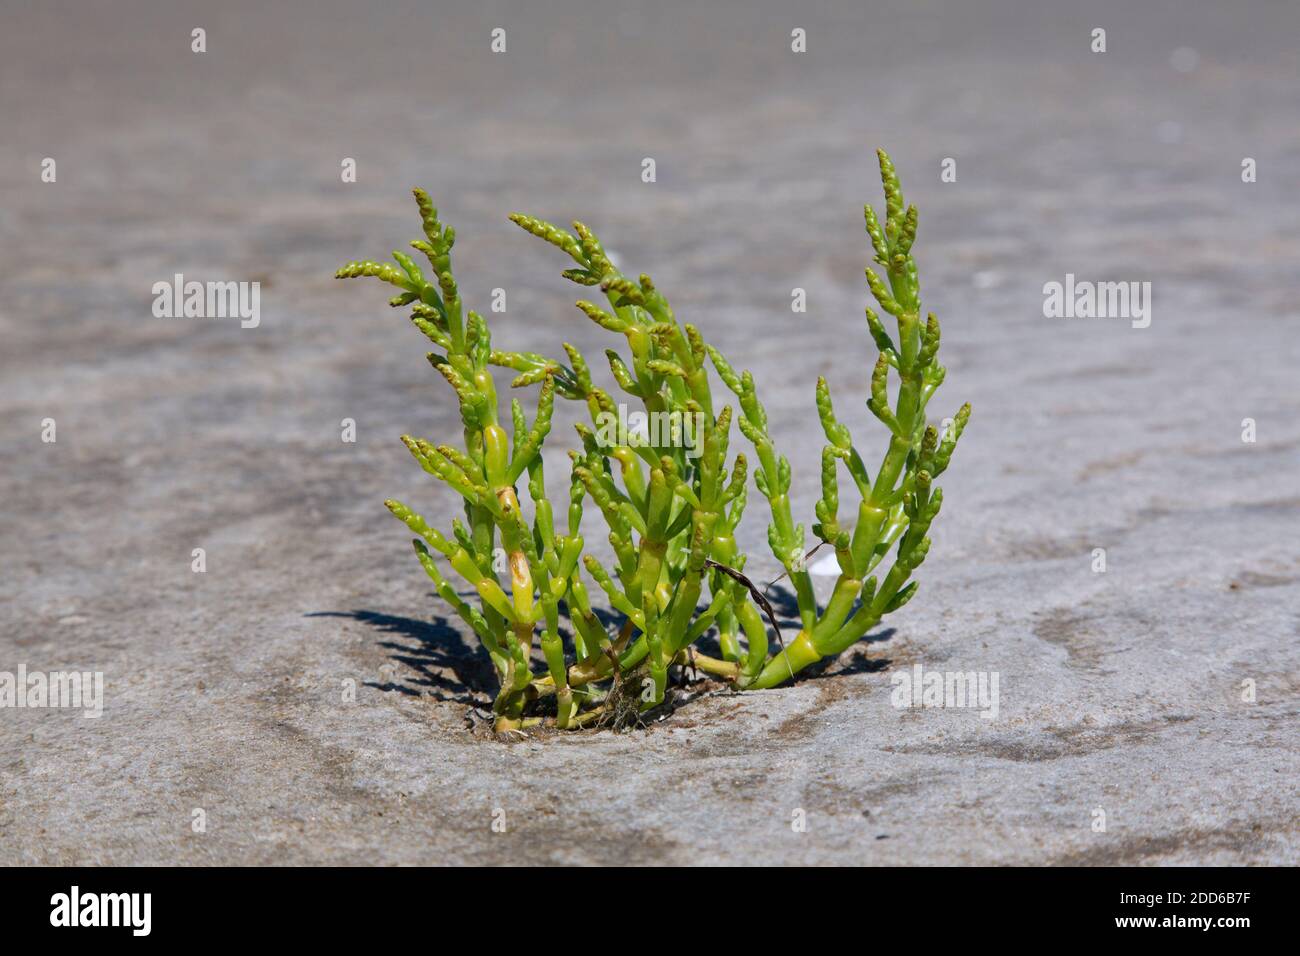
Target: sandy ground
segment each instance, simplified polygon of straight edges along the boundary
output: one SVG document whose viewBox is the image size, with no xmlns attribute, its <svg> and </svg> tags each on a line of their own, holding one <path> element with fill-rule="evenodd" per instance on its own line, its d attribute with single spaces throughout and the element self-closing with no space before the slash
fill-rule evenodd
<svg viewBox="0 0 1300 956">
<path fill-rule="evenodd" d="M 809 863 L 1238 864 L 1299 862 L 1297 704 L 1300 687 L 1300 392 L 1297 388 L 1297 7 L 1289 4 L 1123 4 L 931 4 L 767 3 L 472 4 L 451 15 L 420 5 L 278 5 L 6 4 L 0 39 L 0 362 L 0 671 L 97 670 L 106 676 L 103 717 L 56 710 L 0 709 L 0 863 Z M 811 383 L 825 373 L 863 446 L 883 443 L 862 403 L 873 356 L 864 324 L 862 201 L 879 201 L 871 150 L 888 146 L 923 217 L 917 252 L 927 305 L 942 317 L 948 377 L 935 411 L 972 401 L 976 414 L 944 482 L 946 498 L 918 598 L 836 666 L 786 689 L 740 696 L 706 692 L 647 729 L 495 742 L 468 715 L 485 696 L 483 655 L 430 590 L 383 498 L 396 495 L 435 515 L 455 504 L 410 462 L 396 435 L 455 436 L 457 412 L 423 358 L 424 344 L 373 283 L 333 283 L 337 264 L 400 246 L 418 232 L 409 187 L 427 185 L 459 232 L 456 270 L 471 306 L 505 287 L 509 310 L 493 319 L 500 344 L 555 353 L 565 339 L 599 357 L 605 335 L 576 314 L 558 256 L 504 220 L 514 210 L 593 224 L 630 271 L 650 271 L 677 309 L 759 379 L 779 443 L 795 464 L 795 512 L 811 522 L 820 446 Z M 261 282 L 261 324 L 153 317 L 152 284 L 175 275 Z M 999 714 L 891 706 L 891 674 L 913 667 L 999 674 Z M 1151 282 L 1153 321 L 1043 318 L 1043 286 L 1065 278 Z M 754 504 L 743 534 L 759 576 L 772 571 L 762 510 Z M 558 495 L 573 409 L 564 409 L 548 473 Z M 790 314 L 794 286 L 808 290 L 808 315 Z M 494 26 L 507 28 L 507 53 L 488 52 Z M 808 30 L 808 53 L 790 52 L 792 28 Z M 1107 28 L 1107 53 L 1088 51 L 1095 26 Z M 191 28 L 207 29 L 207 53 L 190 51 Z M 357 160 L 358 182 L 340 182 L 342 158 Z M 42 158 L 57 160 L 57 183 L 40 182 Z M 1242 157 L 1257 160 L 1258 182 L 1241 182 Z M 957 182 L 939 182 L 944 157 L 957 159 Z M 645 156 L 656 159 L 658 182 L 640 182 Z M 342 419 L 356 419 L 357 443 L 340 441 Z M 192 549 L 206 549 L 206 573 L 191 572 Z"/>
</svg>

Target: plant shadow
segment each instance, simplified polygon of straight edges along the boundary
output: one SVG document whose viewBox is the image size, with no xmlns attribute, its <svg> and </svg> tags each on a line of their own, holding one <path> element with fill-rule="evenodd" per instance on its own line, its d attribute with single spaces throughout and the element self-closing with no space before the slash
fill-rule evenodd
<svg viewBox="0 0 1300 956">
<path fill-rule="evenodd" d="M 496 675 L 488 654 L 477 642 L 469 643 L 458 629 L 441 615 L 425 621 L 368 610 L 355 610 L 346 612 L 328 611 L 307 613 L 306 617 L 327 617 L 351 619 L 367 625 L 384 634 L 407 638 L 406 643 L 382 639 L 380 646 L 390 651 L 389 659 L 409 669 L 406 679 L 365 681 L 365 686 L 415 697 L 431 694 L 435 699 L 478 707 L 491 700 L 496 688 Z"/>
<path fill-rule="evenodd" d="M 783 624 L 787 621 L 799 622 L 799 610 L 796 597 L 792 589 L 784 583 L 773 582 L 759 589 L 771 604 Z"/>
<path fill-rule="evenodd" d="M 383 691 L 395 691 L 411 697 L 431 696 L 436 700 L 480 708 L 491 701 L 497 690 L 497 676 L 487 652 L 477 641 L 468 642 L 463 633 L 441 614 L 428 621 L 361 609 L 349 611 L 307 612 L 309 618 L 342 618 L 358 621 L 384 634 L 403 638 L 407 641 L 381 640 L 379 645 L 390 652 L 390 660 L 408 669 L 405 679 L 369 680 L 363 685 Z M 893 663 L 887 658 L 869 658 L 864 651 L 823 660 L 807 668 L 799 677 L 809 679 L 883 671 Z M 798 630 L 797 604 L 788 588 L 774 588 L 770 599 L 788 637 Z M 695 643 L 706 655 L 721 656 L 716 629 L 712 628 Z M 855 647 L 886 642 L 896 633 L 893 627 L 867 634 Z M 601 609 L 592 610 L 610 631 L 615 631 L 624 620 L 621 615 Z"/>
</svg>

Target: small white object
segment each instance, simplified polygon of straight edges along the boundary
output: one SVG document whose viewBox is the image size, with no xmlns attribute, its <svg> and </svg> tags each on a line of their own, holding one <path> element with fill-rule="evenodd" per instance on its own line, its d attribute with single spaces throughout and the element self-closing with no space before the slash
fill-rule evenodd
<svg viewBox="0 0 1300 956">
<path fill-rule="evenodd" d="M 809 568 L 809 573 L 813 575 L 824 576 L 837 576 L 842 572 L 836 556 L 833 552 L 816 560 Z"/>
</svg>

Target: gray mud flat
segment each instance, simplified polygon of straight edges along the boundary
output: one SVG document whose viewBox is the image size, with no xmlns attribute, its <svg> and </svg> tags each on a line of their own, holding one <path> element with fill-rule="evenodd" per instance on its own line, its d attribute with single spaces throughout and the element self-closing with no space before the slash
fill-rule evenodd
<svg viewBox="0 0 1300 956">
<path fill-rule="evenodd" d="M 846 2 L 789 14 L 781 4 L 620 6 L 599 20 L 575 4 L 487 15 L 228 4 L 205 16 L 182 5 L 28 6 L 0 36 L 0 364 L 0 671 L 102 670 L 106 683 L 102 718 L 62 710 L 0 709 L 0 863 L 721 863 L 1295 864 L 1299 862 L 1300 422 L 1295 129 L 1297 8 L 1279 4 L 1193 14 L 1172 5 L 962 4 L 958 13 L 901 1 L 868 18 Z M 696 686 L 676 711 L 642 730 L 492 740 L 472 715 L 488 698 L 483 654 L 430 590 L 384 497 L 448 518 L 457 505 L 410 462 L 397 435 L 456 436 L 457 411 L 423 359 L 423 341 L 373 283 L 331 281 L 336 265 L 398 247 L 419 230 L 409 186 L 426 185 L 460 234 L 454 264 L 468 302 L 483 312 L 494 287 L 508 290 L 508 312 L 491 316 L 499 343 L 554 353 L 568 339 L 595 358 L 609 341 L 575 311 L 558 256 L 505 221 L 509 211 L 590 222 L 631 272 L 649 271 L 677 309 L 759 380 L 779 444 L 796 466 L 795 513 L 811 523 L 820 447 L 811 385 L 825 373 L 845 419 L 873 459 L 884 438 L 862 405 L 873 355 L 864 322 L 862 201 L 880 202 L 871 159 L 875 144 L 889 147 L 922 220 L 917 252 L 926 305 L 942 317 L 948 380 L 931 411 L 976 410 L 952 466 L 918 598 L 836 665 L 784 689 L 740 696 Z M 151 287 L 174 276 L 261 282 L 261 323 L 153 317 Z M 1153 321 L 1044 319 L 1042 286 L 1070 273 L 1081 279 L 1152 282 Z M 894 674 L 925 670 L 999 675 L 999 712 L 894 707 Z M 755 494 L 743 535 L 756 577 L 775 575 Z M 563 493 L 572 408 L 564 408 L 547 461 L 553 494 Z M 510 31 L 507 55 L 486 49 L 498 17 Z M 1087 52 L 1096 23 L 1109 27 L 1109 53 Z M 808 29 L 809 53 L 789 52 L 790 26 Z M 193 25 L 207 24 L 208 53 L 189 52 Z M 790 315 L 791 288 L 807 289 L 808 315 Z M 58 183 L 40 182 L 41 158 L 57 159 Z M 358 183 L 340 183 L 342 158 L 357 159 Z M 1258 183 L 1240 181 L 1242 157 L 1258 161 Z M 639 181 L 643 157 L 657 159 L 658 182 Z M 943 158 L 957 158 L 957 182 L 938 181 Z M 357 443 L 340 441 L 342 419 L 356 420 Z"/>
</svg>

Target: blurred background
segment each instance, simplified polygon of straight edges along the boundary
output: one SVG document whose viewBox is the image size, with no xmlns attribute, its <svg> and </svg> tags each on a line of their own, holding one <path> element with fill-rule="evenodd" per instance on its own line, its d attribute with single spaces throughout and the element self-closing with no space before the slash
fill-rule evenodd
<svg viewBox="0 0 1300 956">
<path fill-rule="evenodd" d="M 929 2 L 27 3 L 3 0 L 0 36 L 0 667 L 103 669 L 110 689 L 103 720 L 17 710 L 0 715 L 0 858 L 6 862 L 725 861 L 738 858 L 733 830 L 788 827 L 787 804 L 823 808 L 827 826 L 770 856 L 787 862 L 1098 862 L 1295 860 L 1294 797 L 1277 793 L 1278 771 L 1294 785 L 1295 746 L 1275 748 L 1280 724 L 1238 722 L 1228 713 L 1245 667 L 1269 701 L 1294 700 L 1300 444 L 1296 275 L 1300 7 L 1290 2 Z M 425 344 L 375 281 L 334 282 L 343 261 L 381 257 L 420 234 L 410 187 L 424 185 L 459 234 L 453 261 L 466 303 L 489 317 L 498 346 L 556 354 L 570 340 L 594 361 L 615 341 L 576 312 L 561 255 L 508 223 L 509 211 L 592 225 L 628 273 L 649 272 L 677 310 L 758 380 L 779 443 L 795 465 L 795 515 L 811 524 L 820 446 L 811 389 L 823 373 L 863 447 L 884 446 L 863 401 L 875 355 L 865 325 L 863 201 L 882 207 L 875 147 L 889 149 L 922 220 L 916 249 L 925 306 L 942 320 L 947 381 L 930 411 L 941 418 L 971 400 L 976 413 L 944 482 L 947 498 L 918 596 L 843 685 L 814 681 L 766 696 L 697 704 L 693 782 L 664 797 L 685 744 L 671 732 L 558 744 L 533 753 L 528 783 L 516 776 L 517 756 L 464 730 L 466 705 L 481 700 L 482 656 L 435 599 L 382 499 L 397 496 L 431 516 L 456 507 L 396 442 L 404 431 L 437 440 L 460 431 L 450 393 L 424 360 Z M 920 660 L 1003 671 L 1006 723 L 901 725 L 873 668 Z M 261 283 L 261 321 L 155 318 L 151 287 L 174 276 Z M 1043 285 L 1077 278 L 1152 283 L 1153 321 L 1044 318 Z M 1085 776 L 1142 825 L 1117 844 L 1098 845 L 1070 821 L 1100 796 L 1071 789 Z M 586 788 L 604 841 L 573 851 L 546 808 L 574 787 Z M 483 844 L 478 817 L 508 795 L 525 819 L 515 843 Z M 552 494 L 564 494 L 573 408 L 564 408 L 547 449 Z M 743 534 L 757 576 L 775 572 L 754 494 Z M 719 721 L 736 705 L 786 728 L 780 743 Z M 217 805 L 230 825 L 205 840 L 189 837 L 189 812 Z M 906 800 L 883 844 L 858 828 Z M 1152 760 L 1147 746 L 1171 755 L 1164 778 L 1136 783 Z M 758 795 L 718 822 L 718 793 Z M 363 687 L 351 711 L 337 702 L 345 678 Z M 507 290 L 507 312 L 489 315 L 491 289 Z M 794 287 L 807 290 L 808 314 L 790 313 Z M 1091 570 L 1095 547 L 1107 548 L 1109 572 Z M 340 441 L 342 419 L 355 419 L 357 442 Z M 40 441 L 45 418 L 57 422 L 57 443 Z M 1244 418 L 1257 421 L 1258 441 L 1242 443 Z"/>
</svg>

